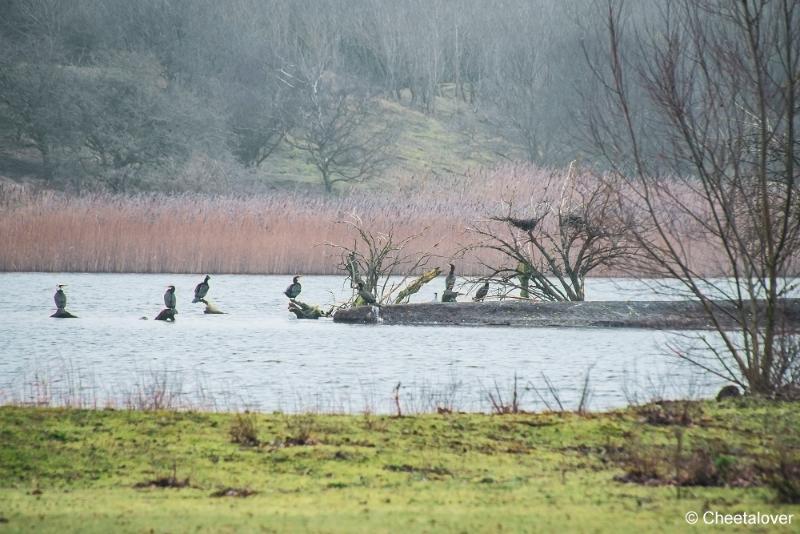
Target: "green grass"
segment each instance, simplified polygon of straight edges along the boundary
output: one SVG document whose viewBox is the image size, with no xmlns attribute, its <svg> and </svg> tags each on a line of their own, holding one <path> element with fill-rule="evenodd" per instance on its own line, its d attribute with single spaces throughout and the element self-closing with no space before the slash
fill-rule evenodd
<svg viewBox="0 0 800 534">
<path fill-rule="evenodd" d="M 644 486 L 613 481 L 624 470 L 611 451 L 623 450 L 634 442 L 666 459 L 674 448 L 676 427 L 648 425 L 635 409 L 580 417 L 576 414 L 528 414 L 496 416 L 474 414 L 424 415 L 413 417 L 252 414 L 260 444 L 251 447 L 232 443 L 232 426 L 241 423 L 234 414 L 71 410 L 1 407 L 0 416 L 0 530 L 48 532 L 237 531 L 387 532 L 406 531 L 496 532 L 501 531 L 666 532 L 688 529 L 683 516 L 688 511 L 795 513 L 794 532 L 800 521 L 800 505 L 779 504 L 769 487 L 694 487 L 677 489 L 672 486 Z M 776 441 L 800 430 L 800 405 L 753 403 L 699 404 L 691 425 L 683 428 L 687 445 L 719 439 L 745 463 L 757 463 L 772 454 Z M 184 488 L 135 487 L 172 476 L 189 484 Z M 213 497 L 211 493 L 229 487 L 256 491 L 251 497 Z"/>
</svg>

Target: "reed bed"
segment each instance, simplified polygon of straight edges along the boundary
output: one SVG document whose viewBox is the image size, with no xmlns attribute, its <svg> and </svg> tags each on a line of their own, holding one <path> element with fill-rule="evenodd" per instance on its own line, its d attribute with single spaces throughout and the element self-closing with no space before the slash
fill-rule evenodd
<svg viewBox="0 0 800 534">
<path fill-rule="evenodd" d="M 504 211 L 503 202 L 513 198 L 519 207 L 534 203 L 553 174 L 565 174 L 568 170 L 552 170 L 510 165 L 497 169 L 470 172 L 465 175 L 421 179 L 405 178 L 390 190 L 353 189 L 334 195 L 287 190 L 248 196 L 214 196 L 194 194 L 142 194 L 130 196 L 103 194 L 72 196 L 52 191 L 36 191 L 16 185 L 0 185 L 0 271 L 177 273 L 310 274 L 336 274 L 338 261 L 335 251 L 323 243 L 353 243 L 352 229 L 338 222 L 356 215 L 376 232 L 393 229 L 397 237 L 424 232 L 412 245 L 419 251 L 434 251 L 444 264 L 473 239 L 465 229 L 476 221 Z M 481 274 L 477 259 L 467 256 L 458 259 L 460 273 Z M 606 269 L 592 274 L 609 275 L 625 274 Z"/>
</svg>

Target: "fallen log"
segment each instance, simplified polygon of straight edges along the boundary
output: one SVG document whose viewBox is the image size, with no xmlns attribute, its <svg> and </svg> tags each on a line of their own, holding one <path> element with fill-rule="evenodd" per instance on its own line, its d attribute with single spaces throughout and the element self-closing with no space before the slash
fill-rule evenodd
<svg viewBox="0 0 800 534">
<path fill-rule="evenodd" d="M 411 295 L 416 294 L 422 287 L 422 286 L 439 276 L 441 272 L 439 267 L 436 268 L 424 273 L 414 280 L 408 286 L 401 290 L 395 300 L 395 304 L 399 304 L 405 302 L 407 302 Z"/>
<path fill-rule="evenodd" d="M 330 312 L 325 312 L 317 305 L 312 305 L 296 300 L 289 300 L 288 310 L 292 313 L 299 319 L 318 319 L 321 317 L 326 317 L 330 316 Z"/>
</svg>

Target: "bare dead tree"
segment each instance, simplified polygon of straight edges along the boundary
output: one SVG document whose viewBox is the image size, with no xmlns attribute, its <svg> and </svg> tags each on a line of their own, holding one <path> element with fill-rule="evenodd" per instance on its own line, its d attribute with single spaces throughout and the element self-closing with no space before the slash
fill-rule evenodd
<svg viewBox="0 0 800 534">
<path fill-rule="evenodd" d="M 491 273 L 482 278 L 503 286 L 506 295 L 516 290 L 520 290 L 521 297 L 552 301 L 583 301 L 585 296 L 584 285 L 586 275 L 601 265 L 609 265 L 632 251 L 632 247 L 625 241 L 623 223 L 617 212 L 615 189 L 612 183 L 598 176 L 578 173 L 573 166 L 565 177 L 551 176 L 540 197 L 531 200 L 528 209 L 515 208 L 513 201 L 506 201 L 506 212 L 475 224 L 468 230 L 478 239 L 464 248 L 466 252 L 477 254 L 480 264 Z"/>
<path fill-rule="evenodd" d="M 364 284 L 364 289 L 374 295 L 379 304 L 392 302 L 399 291 L 408 285 L 412 276 L 422 273 L 435 256 L 431 252 L 421 251 L 415 246 L 415 242 L 424 235 L 427 230 L 400 238 L 393 228 L 384 232 L 372 231 L 358 216 L 352 215 L 350 219 L 337 222 L 352 228 L 353 234 L 353 246 L 327 242 L 326 246 L 339 252 L 339 267 L 346 275 L 352 288 L 356 288 L 359 282 Z M 354 293 L 352 301 L 358 305 L 358 295 Z"/>
<path fill-rule="evenodd" d="M 701 337 L 706 351 L 682 351 L 681 356 L 705 370 L 759 394 L 797 393 L 800 356 L 781 315 L 794 278 L 800 274 L 797 250 L 800 241 L 800 192 L 798 184 L 798 74 L 800 67 L 800 3 L 796 0 L 681 0 L 664 9 L 657 28 L 628 35 L 623 4 L 609 1 L 606 11 L 608 50 L 603 58 L 586 54 L 604 90 L 588 122 L 594 141 L 625 185 L 619 198 L 630 219 L 629 235 L 643 251 L 636 266 L 645 274 L 677 280 L 689 295 L 701 301 L 718 338 Z M 692 260 L 691 247 L 700 245 L 709 251 L 703 264 Z M 653 140 L 651 131 L 659 131 L 657 151 L 642 149 Z M 645 114 L 633 102 L 646 101 L 653 112 Z M 739 328 L 730 332 L 722 326 L 732 318 Z M 708 273 L 724 275 L 725 279 L 714 278 Z"/>
</svg>

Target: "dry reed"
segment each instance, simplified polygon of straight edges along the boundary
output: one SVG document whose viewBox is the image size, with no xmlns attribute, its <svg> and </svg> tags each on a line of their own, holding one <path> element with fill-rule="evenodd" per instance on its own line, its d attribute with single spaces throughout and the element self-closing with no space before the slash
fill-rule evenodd
<svg viewBox="0 0 800 534">
<path fill-rule="evenodd" d="M 516 206 L 534 205 L 552 174 L 567 173 L 523 166 L 507 166 L 491 171 L 476 171 L 463 175 L 421 180 L 405 179 L 392 190 L 353 189 L 334 196 L 300 191 L 281 191 L 249 197 L 231 196 L 141 194 L 133 196 L 98 194 L 75 197 L 51 191 L 35 191 L 19 186 L 0 184 L 0 271 L 181 273 L 310 274 L 335 274 L 337 263 L 329 247 L 317 246 L 323 242 L 352 243 L 351 229 L 338 222 L 355 213 L 377 232 L 393 227 L 396 235 L 409 235 L 427 229 L 424 237 L 414 242 L 418 249 L 432 251 L 445 262 L 472 240 L 465 228 L 504 209 L 502 202 L 514 198 Z M 459 258 L 459 268 L 462 273 L 482 273 L 476 258 Z M 592 274 L 621 275 L 607 270 Z"/>
</svg>

